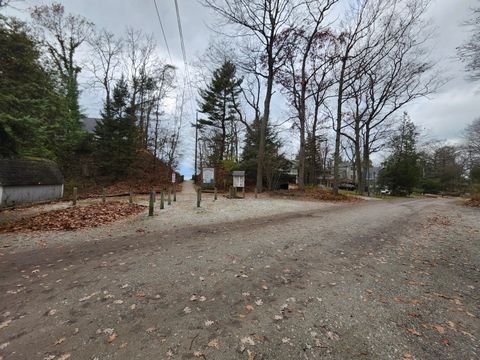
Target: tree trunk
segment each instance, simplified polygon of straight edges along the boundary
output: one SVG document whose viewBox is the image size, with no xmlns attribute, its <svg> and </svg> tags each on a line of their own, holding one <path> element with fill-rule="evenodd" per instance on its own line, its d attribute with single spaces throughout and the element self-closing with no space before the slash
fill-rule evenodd
<svg viewBox="0 0 480 360">
<path fill-rule="evenodd" d="M 274 77 L 273 66 L 273 59 L 272 54 L 270 49 L 269 56 L 269 66 L 268 73 L 267 86 L 264 103 L 264 111 L 263 116 L 261 122 L 260 131 L 260 135 L 259 148 L 257 160 L 257 172 L 256 187 L 258 192 L 263 192 L 263 171 L 265 155 L 266 132 L 268 124 L 270 109 Z"/>
<path fill-rule="evenodd" d="M 342 60 L 342 65 L 340 75 L 338 91 L 337 106 L 337 114 L 335 130 L 336 134 L 335 139 L 334 166 L 334 171 L 333 188 L 334 194 L 338 195 L 339 178 L 339 174 L 340 152 L 341 139 L 342 117 L 342 112 L 344 85 L 344 80 L 346 68 L 347 57 L 345 56 Z"/>
</svg>

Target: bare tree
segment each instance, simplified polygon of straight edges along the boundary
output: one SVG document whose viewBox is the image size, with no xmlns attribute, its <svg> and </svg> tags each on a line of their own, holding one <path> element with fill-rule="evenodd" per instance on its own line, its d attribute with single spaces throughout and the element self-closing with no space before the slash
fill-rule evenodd
<svg viewBox="0 0 480 360">
<path fill-rule="evenodd" d="M 466 65 L 466 69 L 470 74 L 470 78 L 473 80 L 480 80 L 480 7 L 472 9 L 472 17 L 462 25 L 471 28 L 471 38 L 458 48 L 458 54 L 460 58 Z"/>
<path fill-rule="evenodd" d="M 64 87 L 68 103 L 68 107 L 74 119 L 80 119 L 78 79 L 81 68 L 76 61 L 75 57 L 77 51 L 82 44 L 88 40 L 92 33 L 93 24 L 82 16 L 65 13 L 64 6 L 58 3 L 36 6 L 31 9 L 31 16 L 36 24 L 42 31 L 44 35 L 44 43 L 56 69 L 58 71 Z"/>
<path fill-rule="evenodd" d="M 299 161 L 298 172 L 298 183 L 300 190 L 304 191 L 305 165 L 305 156 L 307 125 L 307 100 L 317 94 L 317 106 L 318 102 L 318 91 L 311 91 L 310 82 L 315 79 L 316 75 L 332 63 L 332 55 L 328 53 L 334 46 L 334 38 L 328 29 L 324 28 L 324 20 L 329 10 L 338 0 L 309 1 L 303 1 L 303 6 L 299 7 L 299 14 L 305 13 L 296 24 L 284 31 L 282 35 L 288 38 L 287 45 L 282 47 L 285 64 L 279 72 L 279 80 L 289 97 L 291 103 L 297 112 L 297 123 L 300 135 Z M 314 121 L 318 120 L 318 113 L 317 113 Z"/>
<path fill-rule="evenodd" d="M 89 68 L 94 78 L 95 83 L 99 84 L 105 92 L 105 99 L 106 109 L 110 109 L 111 95 L 112 85 L 116 78 L 121 65 L 121 59 L 123 44 L 122 40 L 106 30 L 101 30 L 94 35 L 89 41 L 89 43 L 91 48 L 92 58 Z"/>
<path fill-rule="evenodd" d="M 467 128 L 465 138 L 467 151 L 478 161 L 480 162 L 480 117 L 471 123 Z"/>
<path fill-rule="evenodd" d="M 341 48 L 338 54 L 337 87 L 336 96 L 336 114 L 333 120 L 333 126 L 335 133 L 334 164 L 333 183 L 333 189 L 336 194 L 338 193 L 339 177 L 339 167 L 341 159 L 341 142 L 342 130 L 344 126 L 343 119 L 343 106 L 347 98 L 346 92 L 356 76 L 355 69 L 362 60 L 364 55 L 368 53 L 370 49 L 365 46 L 361 46 L 363 41 L 369 36 L 373 26 L 383 11 L 383 8 L 380 1 L 374 0 L 360 0 L 353 3 L 346 17 L 349 21 L 342 24 L 343 31 L 339 34 L 339 40 L 341 44 Z"/>
<path fill-rule="evenodd" d="M 257 174 L 256 186 L 258 191 L 263 191 L 263 172 L 265 152 L 265 141 L 266 131 L 270 116 L 270 106 L 273 92 L 274 78 L 279 66 L 282 47 L 279 43 L 285 39 L 279 35 L 288 25 L 291 19 L 291 15 L 295 8 L 293 0 L 203 0 L 203 3 L 222 17 L 230 24 L 236 25 L 242 29 L 242 34 L 251 37 L 258 43 L 257 54 L 263 61 L 263 67 L 265 70 L 260 73 L 266 82 L 266 86 L 260 132 L 260 139 L 258 155 Z"/>
</svg>

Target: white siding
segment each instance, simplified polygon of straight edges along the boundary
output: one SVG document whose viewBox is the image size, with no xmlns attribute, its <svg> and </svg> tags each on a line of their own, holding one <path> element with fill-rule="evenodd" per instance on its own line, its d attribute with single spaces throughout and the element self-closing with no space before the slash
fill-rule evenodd
<svg viewBox="0 0 480 360">
<path fill-rule="evenodd" d="M 63 184 L 61 185 L 40 185 L 18 186 L 6 186 L 0 187 L 0 206 L 9 206 L 28 203 L 40 202 L 58 199 L 63 196 Z"/>
</svg>

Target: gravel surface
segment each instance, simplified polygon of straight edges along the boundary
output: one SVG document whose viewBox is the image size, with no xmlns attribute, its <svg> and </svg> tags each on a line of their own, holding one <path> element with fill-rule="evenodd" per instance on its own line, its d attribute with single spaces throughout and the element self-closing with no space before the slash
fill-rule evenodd
<svg viewBox="0 0 480 360">
<path fill-rule="evenodd" d="M 136 220 L 143 229 L 132 235 L 120 229 L 110 237 L 85 242 L 87 232 L 66 244 L 35 248 L 12 247 L 0 253 L 0 354 L 6 359 L 282 359 L 479 359 L 480 212 L 443 199 L 382 201 L 338 205 L 298 202 L 296 206 L 308 210 L 265 216 L 270 200 L 255 200 L 260 210 L 245 220 L 222 215 L 253 200 L 220 201 L 199 211 L 187 204 L 191 213 L 181 226 L 162 228 L 163 217 Z M 164 213 L 174 215 L 180 204 Z"/>
<path fill-rule="evenodd" d="M 180 227 L 239 221 L 269 215 L 292 213 L 300 211 L 330 208 L 340 205 L 333 203 L 310 201 L 299 201 L 288 199 L 273 199 L 263 195 L 256 199 L 253 194 L 247 194 L 246 198 L 231 200 L 226 198 L 225 194 L 218 194 L 216 202 L 213 193 L 203 193 L 201 207 L 197 209 L 196 194 L 191 181 L 186 181 L 183 186 L 183 191 L 177 194 L 177 201 L 173 203 L 173 196 L 171 197 L 172 205 L 167 205 L 167 196 L 165 195 L 164 209 L 160 211 L 160 194 L 156 194 L 155 212 L 153 217 L 148 217 L 148 209 L 137 216 L 121 220 L 109 225 L 77 231 L 60 231 L 29 233 L 22 233 L 0 234 L 0 248 L 10 248 L 13 252 L 17 248 L 34 248 L 64 244 L 96 241 L 110 238 L 119 234 L 126 235 L 133 235 L 141 233 L 168 231 Z M 35 215 L 41 212 L 46 211 L 66 208 L 72 204 L 66 203 L 54 203 L 49 205 L 42 205 L 0 213 L 0 221 L 12 220 Z M 149 196 L 135 196 L 135 203 L 148 206 Z M 79 206 L 83 206 L 101 202 L 100 198 L 78 201 Z M 128 197 L 108 198 L 108 201 L 128 201 Z"/>
</svg>

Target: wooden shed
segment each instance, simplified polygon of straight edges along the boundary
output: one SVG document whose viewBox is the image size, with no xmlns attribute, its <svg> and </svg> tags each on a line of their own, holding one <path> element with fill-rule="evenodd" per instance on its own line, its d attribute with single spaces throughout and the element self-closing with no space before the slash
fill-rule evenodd
<svg viewBox="0 0 480 360">
<path fill-rule="evenodd" d="M 64 179 L 62 174 L 56 163 L 52 161 L 46 160 L 0 159 L 0 207 L 9 207 L 21 204 L 43 202 L 58 199 L 63 196 L 64 184 Z"/>
</svg>

